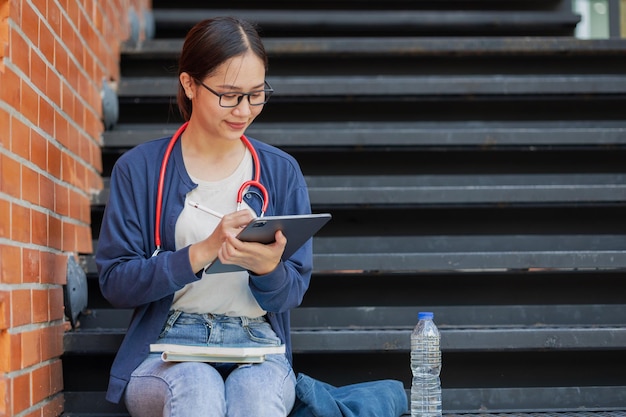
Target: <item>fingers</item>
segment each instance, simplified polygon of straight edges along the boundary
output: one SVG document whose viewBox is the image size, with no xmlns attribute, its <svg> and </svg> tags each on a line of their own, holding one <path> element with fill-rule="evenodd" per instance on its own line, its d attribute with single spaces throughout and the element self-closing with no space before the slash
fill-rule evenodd
<svg viewBox="0 0 626 417">
<path fill-rule="evenodd" d="M 275 235 L 275 243 L 278 247 L 282 248 L 281 252 L 281 256 L 287 243 L 287 240 L 282 231 L 278 230 Z"/>
<path fill-rule="evenodd" d="M 227 236 L 218 252 L 218 256 L 221 262 L 225 264 L 236 264 L 241 266 L 260 275 L 268 273 L 275 269 L 279 263 L 287 242 L 286 238 L 282 232 L 278 231 L 275 236 L 276 241 L 269 244 L 264 244 L 253 242 L 243 242 L 232 236 Z"/>
<path fill-rule="evenodd" d="M 245 227 L 254 217 L 249 210 L 241 210 L 225 215 L 222 220 L 220 224 L 227 229 L 232 229 L 237 234 L 241 228 Z"/>
</svg>

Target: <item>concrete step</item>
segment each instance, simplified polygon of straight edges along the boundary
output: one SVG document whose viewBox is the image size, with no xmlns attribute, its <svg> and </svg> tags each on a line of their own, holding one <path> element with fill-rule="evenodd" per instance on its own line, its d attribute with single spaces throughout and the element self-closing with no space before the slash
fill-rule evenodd
<svg viewBox="0 0 626 417">
<path fill-rule="evenodd" d="M 429 35 L 436 34 L 496 34 L 501 36 L 514 34 L 525 35 L 564 35 L 571 34 L 581 17 L 569 10 L 517 10 L 513 11 L 489 10 L 378 10 L 360 9 L 356 11 L 339 9 L 327 10 L 302 9 L 296 10 L 282 9 L 272 10 L 250 9 L 204 9 L 182 9 L 154 10 L 154 17 L 157 33 L 183 33 L 200 20 L 221 15 L 236 16 L 258 24 L 264 33 L 271 37 L 277 34 L 321 34 L 332 35 L 350 33 L 354 34 L 375 32 L 381 35 L 397 34 L 401 33 Z"/>
<path fill-rule="evenodd" d="M 620 38 L 587 40 L 570 37 L 527 36 L 523 37 L 481 37 L 477 36 L 461 37 L 414 37 L 410 36 L 392 37 L 357 36 L 335 37 L 270 37 L 264 38 L 264 46 L 270 58 L 311 58 L 330 57 L 334 59 L 341 58 L 356 58 L 361 56 L 376 57 L 425 57 L 448 56 L 462 57 L 485 56 L 497 56 L 509 59 L 516 56 L 530 57 L 535 56 L 550 58 L 619 56 L 623 56 L 625 40 Z M 149 60 L 158 58 L 176 61 L 183 45 L 183 38 L 162 38 L 148 40 L 137 46 L 126 45 L 122 49 L 124 64 L 129 60 Z"/>
<path fill-rule="evenodd" d="M 626 75 L 499 75 L 421 76 L 289 76 L 267 77 L 275 91 L 271 101 L 290 100 L 314 100 L 347 101 L 377 101 L 434 97 L 456 97 L 460 96 L 474 99 L 478 96 L 488 97 L 497 96 L 584 96 L 587 101 L 590 95 L 604 95 L 617 96 L 626 94 Z M 129 100 L 139 104 L 141 99 L 174 97 L 176 93 L 179 81 L 175 76 L 170 77 L 127 77 L 121 80 L 118 92 L 120 99 Z"/>
<path fill-rule="evenodd" d="M 626 392 L 626 387 L 593 387 L 573 388 L 569 387 L 553 388 L 496 388 L 488 390 L 482 389 L 448 389 L 444 387 L 442 393 L 444 417 L 605 417 L 626 417 L 626 411 L 614 402 L 614 398 L 625 395 L 620 393 Z M 123 405 L 116 405 L 106 402 L 103 391 L 65 391 L 66 417 L 127 417 L 128 413 Z M 566 396 L 579 399 L 569 408 L 563 408 L 555 404 L 557 399 Z M 523 411 L 515 408 L 526 404 L 530 406 Z M 597 407 L 588 407 L 592 403 Z M 581 404 L 583 409 L 578 408 Z"/>
<path fill-rule="evenodd" d="M 605 120 L 600 123 L 596 120 L 562 121 L 521 120 L 517 121 L 493 121 L 401 122 L 372 121 L 368 122 L 283 122 L 271 123 L 259 121 L 251 125 L 245 134 L 275 146 L 306 149 L 330 149 L 343 147 L 378 150 L 393 147 L 432 148 L 477 147 L 482 150 L 503 147 L 515 147 L 528 148 L 564 146 L 603 147 L 609 145 L 626 146 L 626 120 Z M 129 148 L 152 139 L 170 136 L 177 130 L 179 124 L 146 123 L 142 124 L 121 124 L 104 133 L 104 146 L 111 148 Z"/>
</svg>

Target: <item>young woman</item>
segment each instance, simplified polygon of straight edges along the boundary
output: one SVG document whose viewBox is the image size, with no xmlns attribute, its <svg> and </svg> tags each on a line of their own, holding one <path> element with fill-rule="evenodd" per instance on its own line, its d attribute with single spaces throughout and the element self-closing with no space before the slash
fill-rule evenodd
<svg viewBox="0 0 626 417">
<path fill-rule="evenodd" d="M 107 399 L 116 403 L 123 400 L 132 416 L 218 416 L 241 417 L 287 416 L 295 401 L 295 378 L 291 363 L 289 311 L 299 305 L 309 284 L 312 266 L 312 249 L 310 240 L 287 261 L 280 260 L 287 239 L 278 231 L 272 244 L 240 242 L 235 236 L 253 217 L 261 214 L 263 203 L 268 203 L 266 215 L 310 214 L 309 195 L 298 163 L 284 152 L 251 138 L 248 145 L 242 136 L 268 100 L 273 90 L 266 81 L 267 57 L 259 36 L 251 24 L 234 18 L 215 18 L 198 23 L 187 35 L 180 58 L 178 104 L 185 121 L 181 134 L 145 143 L 125 153 L 116 163 L 111 178 L 111 192 L 104 216 L 96 256 L 102 293 L 114 306 L 135 309 L 128 330 L 112 367 Z M 148 352 L 151 343 L 247 345 L 286 345 L 286 354 L 268 355 L 263 363 L 242 365 L 194 362 L 164 363 L 158 354 Z M 210 274 L 204 270 L 216 257 L 224 264 L 242 266 L 240 271 Z M 261 186 L 244 184 L 255 176 L 254 154 L 258 155 Z M 190 201 L 211 208 L 213 215 L 194 207 Z M 240 187 L 243 195 L 239 210 L 237 200 Z"/>
</svg>

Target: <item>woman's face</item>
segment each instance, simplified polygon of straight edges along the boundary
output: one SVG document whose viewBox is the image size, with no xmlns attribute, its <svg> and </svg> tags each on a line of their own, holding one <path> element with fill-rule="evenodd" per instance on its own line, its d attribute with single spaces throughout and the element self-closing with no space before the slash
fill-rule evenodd
<svg viewBox="0 0 626 417">
<path fill-rule="evenodd" d="M 244 96 L 236 107 L 227 108 L 220 106 L 220 98 L 214 93 L 250 93 L 264 89 L 265 75 L 265 69 L 263 61 L 250 51 L 243 55 L 234 57 L 226 61 L 211 75 L 200 81 L 205 85 L 198 83 L 193 83 L 193 109 L 190 122 L 199 124 L 209 137 L 216 139 L 234 140 L 239 139 L 246 129 L 263 109 L 263 105 L 251 106 L 248 97 Z M 223 103 L 227 103 L 228 96 L 223 98 Z M 233 97 L 229 95 L 232 102 Z"/>
</svg>

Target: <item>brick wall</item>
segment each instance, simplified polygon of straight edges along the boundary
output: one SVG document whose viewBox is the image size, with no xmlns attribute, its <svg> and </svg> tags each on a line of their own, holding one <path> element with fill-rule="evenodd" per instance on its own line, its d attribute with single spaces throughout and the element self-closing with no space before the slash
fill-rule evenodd
<svg viewBox="0 0 626 417">
<path fill-rule="evenodd" d="M 100 148 L 103 134 L 101 92 L 104 80 L 115 81 L 119 76 L 119 57 L 121 43 L 130 36 L 129 11 L 133 9 L 140 12 L 150 7 L 150 0 L 0 0 L 0 416 L 57 416 L 63 409 L 63 384 L 61 360 L 64 325 L 63 286 L 65 282 L 68 256 L 92 252 L 90 224 L 90 195 L 102 187 Z"/>
</svg>

